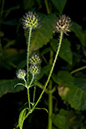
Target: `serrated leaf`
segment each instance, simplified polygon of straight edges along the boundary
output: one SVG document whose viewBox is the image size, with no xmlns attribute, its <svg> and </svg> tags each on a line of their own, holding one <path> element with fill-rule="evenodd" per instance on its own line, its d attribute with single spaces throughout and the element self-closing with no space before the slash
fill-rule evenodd
<svg viewBox="0 0 86 129">
<path fill-rule="evenodd" d="M 60 96 L 61 96 L 63 100 L 67 101 L 71 106 L 73 108 L 79 110 L 85 110 L 86 108 L 86 79 L 84 78 L 74 78 L 71 76 L 70 75 L 70 74 L 65 71 L 63 72 L 64 71 L 60 72 L 59 72 L 57 76 L 57 80 L 55 75 L 54 80 L 59 84 L 61 85 L 59 86 L 58 87 L 58 92 Z"/>
<path fill-rule="evenodd" d="M 18 83 L 23 81 L 16 79 L 12 79 L 10 80 L 0 80 L 0 97 L 1 97 L 5 94 L 9 93 L 13 93 L 18 92 L 24 89 L 24 87 L 22 86 L 17 86 L 15 89 L 14 86 Z"/>
<path fill-rule="evenodd" d="M 60 13 L 61 15 L 66 4 L 67 0 L 51 0 L 53 4 Z"/>
<path fill-rule="evenodd" d="M 72 75 L 67 71 L 59 71 L 57 75 L 53 74 L 52 79 L 53 77 L 54 82 L 55 82 L 61 86 L 64 86 L 70 88 L 71 90 L 74 85 L 74 79 Z"/>
<path fill-rule="evenodd" d="M 83 31 L 81 26 L 75 22 L 72 22 L 71 30 L 72 30 L 79 39 L 82 44 L 82 45 L 86 46 L 85 37 L 85 35 Z"/>
<path fill-rule="evenodd" d="M 30 52 L 31 53 L 33 51 L 37 50 L 42 47 L 44 46 L 42 45 L 46 45 L 50 40 L 53 34 L 54 27 L 53 26 L 55 22 L 56 16 L 55 14 L 51 14 L 49 15 L 43 16 L 41 23 L 41 27 L 38 29 L 37 29 L 33 32 L 33 36 L 31 41 Z"/>
</svg>

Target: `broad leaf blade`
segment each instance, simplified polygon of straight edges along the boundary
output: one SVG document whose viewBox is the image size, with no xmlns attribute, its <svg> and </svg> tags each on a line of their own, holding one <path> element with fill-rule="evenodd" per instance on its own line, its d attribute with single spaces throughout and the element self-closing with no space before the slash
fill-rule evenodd
<svg viewBox="0 0 86 129">
<path fill-rule="evenodd" d="M 24 89 L 24 87 L 22 86 L 18 86 L 14 88 L 14 86 L 18 83 L 23 81 L 16 79 L 12 79 L 10 80 L 0 80 L 0 97 L 1 97 L 5 94 L 9 93 L 13 93 L 18 92 Z"/>
<path fill-rule="evenodd" d="M 51 14 L 49 15 L 43 16 L 42 22 L 41 23 L 41 27 L 33 32 L 33 36 L 31 41 L 30 52 L 31 53 L 33 51 L 37 50 L 42 47 L 44 46 L 42 45 L 46 45 L 50 40 L 53 34 L 54 27 L 53 26 L 55 22 L 56 16 L 57 15 Z"/>
</svg>

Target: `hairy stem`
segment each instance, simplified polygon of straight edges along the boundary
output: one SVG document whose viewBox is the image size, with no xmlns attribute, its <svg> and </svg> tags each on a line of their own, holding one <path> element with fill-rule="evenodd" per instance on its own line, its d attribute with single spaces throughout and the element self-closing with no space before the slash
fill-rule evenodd
<svg viewBox="0 0 86 129">
<path fill-rule="evenodd" d="M 48 116 L 48 129 L 52 129 L 52 122 L 51 118 L 53 107 L 53 101 L 52 96 L 53 92 L 49 92 L 48 95 L 48 107 L 49 111 Z M 52 64 L 53 60 L 53 51 L 51 49 L 50 54 L 50 59 L 49 63 Z M 51 80 L 48 87 L 49 91 L 53 90 L 52 89 L 52 82 Z"/>
<path fill-rule="evenodd" d="M 39 102 L 42 97 L 43 93 L 44 93 L 47 86 L 50 80 L 50 78 L 52 74 L 56 61 L 59 54 L 60 49 L 62 41 L 63 33 L 63 31 L 61 31 L 60 36 L 58 48 L 56 53 L 55 58 L 52 65 L 48 78 L 45 84 L 44 88 L 41 93 L 33 108 L 31 109 L 34 110 L 36 106 Z"/>
<path fill-rule="evenodd" d="M 27 87 L 29 86 L 29 53 L 30 41 L 31 38 L 32 26 L 29 31 L 28 43 L 27 48 Z M 29 110 L 31 108 L 30 103 L 30 99 L 29 88 L 27 88 L 27 94 L 28 98 L 28 102 Z"/>
</svg>

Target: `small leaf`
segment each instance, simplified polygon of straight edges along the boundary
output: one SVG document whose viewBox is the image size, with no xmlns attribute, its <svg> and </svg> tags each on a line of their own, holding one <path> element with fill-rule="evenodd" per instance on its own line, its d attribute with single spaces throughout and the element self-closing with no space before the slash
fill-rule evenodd
<svg viewBox="0 0 86 129">
<path fill-rule="evenodd" d="M 51 0 L 53 4 L 60 13 L 61 15 L 63 11 L 66 4 L 67 0 Z"/>
<path fill-rule="evenodd" d="M 20 113 L 19 118 L 18 125 L 20 129 L 23 129 L 23 125 L 26 118 L 26 115 L 28 108 L 24 108 Z"/>
</svg>

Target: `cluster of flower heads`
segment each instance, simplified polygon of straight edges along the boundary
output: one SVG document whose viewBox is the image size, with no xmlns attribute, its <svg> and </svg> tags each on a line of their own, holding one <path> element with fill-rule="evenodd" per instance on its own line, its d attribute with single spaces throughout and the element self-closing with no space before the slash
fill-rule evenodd
<svg viewBox="0 0 86 129">
<path fill-rule="evenodd" d="M 36 75 L 40 73 L 40 70 L 39 65 L 41 62 L 41 60 L 39 56 L 35 53 L 33 53 L 30 58 L 29 60 L 30 64 L 29 70 L 32 75 Z M 26 72 L 24 69 L 19 69 L 16 74 L 17 76 L 17 78 L 24 80 L 25 80 Z"/>
<path fill-rule="evenodd" d="M 30 69 L 29 69 L 31 74 L 35 75 L 40 73 L 39 65 L 37 65 L 41 63 L 41 60 L 39 56 L 35 53 L 33 53 L 29 60 L 29 61 L 31 65 L 30 64 Z"/>
<path fill-rule="evenodd" d="M 70 29 L 71 23 L 70 25 L 71 20 L 68 16 L 64 15 L 63 15 L 61 16 L 58 18 L 57 17 L 56 27 L 55 25 L 55 30 L 56 32 L 60 32 L 63 31 L 63 33 L 68 34 L 66 33 L 70 31 Z M 23 18 L 23 25 L 24 29 L 29 29 L 31 27 L 32 28 L 36 28 L 38 25 L 38 20 L 39 22 L 38 17 L 38 16 L 32 12 L 30 12 L 26 13 L 26 14 Z"/>
</svg>

